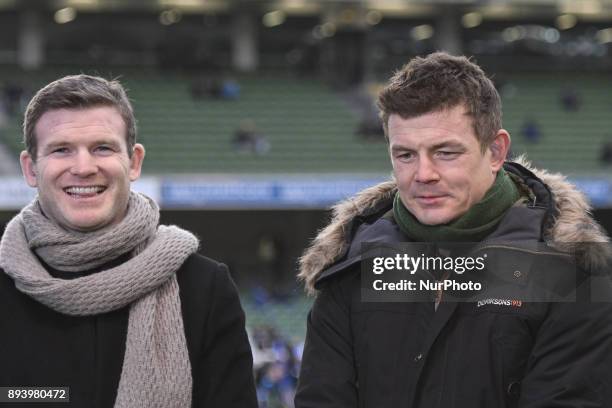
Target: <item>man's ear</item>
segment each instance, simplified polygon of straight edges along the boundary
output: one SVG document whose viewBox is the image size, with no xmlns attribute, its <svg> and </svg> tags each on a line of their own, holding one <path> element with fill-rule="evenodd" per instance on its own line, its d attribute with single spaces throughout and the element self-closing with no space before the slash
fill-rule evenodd
<svg viewBox="0 0 612 408">
<path fill-rule="evenodd" d="M 497 133 L 495 137 L 489 147 L 491 154 L 490 160 L 491 168 L 492 172 L 496 173 L 502 167 L 510 148 L 511 140 L 510 135 L 505 129 L 500 129 Z"/>
<path fill-rule="evenodd" d="M 138 143 L 134 145 L 131 158 L 130 159 L 130 166 L 129 175 L 130 181 L 134 181 L 138 179 L 141 173 L 142 165 L 145 155 L 145 150 L 142 144 Z"/>
<path fill-rule="evenodd" d="M 26 151 L 22 151 L 20 155 L 20 163 L 23 174 L 27 184 L 31 187 L 37 187 L 36 168 L 36 164 L 30 154 Z"/>
</svg>

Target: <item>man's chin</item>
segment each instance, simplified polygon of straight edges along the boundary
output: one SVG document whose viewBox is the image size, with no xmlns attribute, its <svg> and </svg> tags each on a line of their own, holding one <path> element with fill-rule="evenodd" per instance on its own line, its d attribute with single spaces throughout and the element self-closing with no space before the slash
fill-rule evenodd
<svg viewBox="0 0 612 408">
<path fill-rule="evenodd" d="M 96 215 L 82 216 L 77 216 L 67 217 L 62 224 L 64 228 L 79 232 L 92 232 L 100 230 L 106 227 L 111 224 L 111 220 L 107 217 Z"/>
<path fill-rule="evenodd" d="M 431 226 L 439 226 L 448 224 L 452 221 L 452 217 L 446 214 L 421 214 L 420 216 L 416 217 L 419 222 L 424 225 Z"/>
</svg>

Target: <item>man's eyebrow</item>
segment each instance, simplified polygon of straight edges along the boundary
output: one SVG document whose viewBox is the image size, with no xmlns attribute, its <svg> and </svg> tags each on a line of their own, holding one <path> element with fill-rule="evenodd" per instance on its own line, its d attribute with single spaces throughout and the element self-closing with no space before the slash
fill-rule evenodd
<svg viewBox="0 0 612 408">
<path fill-rule="evenodd" d="M 433 150 L 437 150 L 443 148 L 449 148 L 465 150 L 466 148 L 464 144 L 460 142 L 456 141 L 446 141 L 434 145 L 429 149 Z"/>
<path fill-rule="evenodd" d="M 109 145 L 117 147 L 121 145 L 121 143 L 113 139 L 108 139 L 100 138 L 102 139 L 97 139 L 92 142 L 91 144 L 94 145 Z"/>
<path fill-rule="evenodd" d="M 393 145 L 390 149 L 394 152 L 413 151 L 414 151 L 414 149 L 401 145 Z"/>
<path fill-rule="evenodd" d="M 64 141 L 54 141 L 42 146 L 42 151 L 49 151 L 54 149 L 58 147 L 62 147 L 68 145 L 69 145 L 69 143 Z"/>
<path fill-rule="evenodd" d="M 429 147 L 428 146 L 428 150 L 437 150 L 443 148 L 448 148 L 464 150 L 466 149 L 466 146 L 462 143 L 458 141 L 443 141 L 445 142 L 438 143 Z M 393 145 L 390 150 L 393 152 L 414 151 L 415 149 L 406 146 L 400 145 Z"/>
</svg>

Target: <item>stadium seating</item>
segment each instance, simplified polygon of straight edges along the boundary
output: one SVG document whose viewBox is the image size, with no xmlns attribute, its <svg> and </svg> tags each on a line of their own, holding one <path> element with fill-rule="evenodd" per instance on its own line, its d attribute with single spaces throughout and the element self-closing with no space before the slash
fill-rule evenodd
<svg viewBox="0 0 612 408">
<path fill-rule="evenodd" d="M 359 121 L 344 105 L 341 99 L 317 80 L 299 80 L 281 75 L 238 77 L 242 95 L 237 100 L 209 99 L 193 100 L 190 95 L 191 78 L 185 76 L 141 73 L 132 69 L 122 70 L 121 82 L 127 87 L 138 118 L 139 137 L 147 149 L 145 174 L 190 173 L 241 173 L 364 172 L 385 172 L 389 170 L 384 144 L 363 141 L 353 135 Z M 252 120 L 270 144 L 270 151 L 261 155 L 237 151 L 232 144 L 233 134 L 243 120 Z M 68 69 L 58 69 L 34 75 L 12 74 L 15 78 L 35 89 L 51 79 L 70 72 Z M 13 149 L 21 150 L 19 120 L 12 120 L 2 139 Z"/>
<path fill-rule="evenodd" d="M 503 98 L 504 126 L 512 134 L 512 152 L 516 155 L 524 153 L 538 166 L 572 175 L 587 175 L 608 174 L 610 170 L 602 166 L 598 160 L 602 144 L 605 140 L 612 141 L 612 94 L 608 91 L 612 83 L 612 78 L 599 74 L 551 73 L 549 74 L 526 74 L 506 76 L 506 85 L 511 87 Z M 536 120 L 542 133 L 541 138 L 538 143 L 528 143 L 521 133 L 523 122 L 529 117 Z M 564 110 L 560 101 L 561 91 L 568 86 L 577 92 L 580 106 L 577 111 L 569 112 Z"/>
<path fill-rule="evenodd" d="M 306 332 L 306 323 L 307 315 L 312 305 L 313 299 L 302 295 L 297 295 L 284 301 L 268 301 L 262 304 L 255 302 L 251 296 L 245 293 L 241 295 L 241 302 L 246 314 L 246 325 L 251 328 L 263 326 L 275 327 L 283 337 L 290 340 L 295 339 L 304 339 Z"/>
<path fill-rule="evenodd" d="M 386 164 L 383 145 L 373 145 L 357 140 L 353 135 L 357 122 L 334 94 L 317 81 L 282 78 L 240 78 L 241 96 L 236 100 L 205 99 L 197 102 L 186 96 L 188 84 L 177 81 L 140 81 L 127 84 L 133 89 L 131 94 L 140 120 L 140 131 L 149 150 L 149 169 L 159 172 L 221 172 L 240 173 L 291 172 L 385 171 Z M 270 151 L 261 155 L 236 151 L 231 142 L 235 131 L 242 121 L 251 119 L 270 144 Z"/>
<path fill-rule="evenodd" d="M 384 143 L 362 140 L 354 134 L 359 120 L 342 98 L 319 81 L 312 79 L 297 79 L 286 74 L 266 74 L 237 77 L 241 90 L 239 99 L 228 100 L 205 97 L 196 101 L 189 95 L 193 76 L 177 74 L 161 74 L 154 71 L 115 68 L 104 71 L 82 70 L 86 72 L 102 73 L 105 77 L 121 75 L 121 80 L 129 90 L 139 123 L 139 137 L 147 149 L 145 174 L 192 173 L 289 173 L 354 172 L 386 174 L 390 171 Z M 612 94 L 606 91 L 612 83 L 608 76 L 567 73 L 547 74 L 504 74 L 504 127 L 511 131 L 514 155 L 524 153 L 537 165 L 575 175 L 603 173 L 607 170 L 598 163 L 599 151 L 603 141 L 612 139 Z M 235 131 L 244 120 L 252 120 L 271 146 L 265 154 L 238 151 L 232 143 Z M 17 80 L 32 90 L 59 76 L 80 71 L 69 68 L 53 68 L 37 74 L 26 73 L 4 67 L 0 71 L 3 78 Z M 13 118 L 2 133 L 3 141 L 14 151 L 21 151 L 20 118 Z M 581 103 L 580 109 L 574 112 L 564 111 L 559 100 L 561 89 L 569 85 L 578 92 Z M 538 122 L 542 135 L 538 143 L 529 143 L 521 134 L 522 124 L 529 117 Z"/>
</svg>

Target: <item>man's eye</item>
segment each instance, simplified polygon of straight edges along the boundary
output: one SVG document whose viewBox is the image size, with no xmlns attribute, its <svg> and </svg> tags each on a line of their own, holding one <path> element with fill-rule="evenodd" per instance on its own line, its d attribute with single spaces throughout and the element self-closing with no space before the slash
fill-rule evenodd
<svg viewBox="0 0 612 408">
<path fill-rule="evenodd" d="M 413 158 L 413 153 L 402 153 L 402 154 L 397 155 L 398 159 L 405 160 L 409 160 Z"/>
<path fill-rule="evenodd" d="M 105 145 L 101 145 L 96 148 L 96 151 L 103 152 L 111 152 L 114 150 L 109 146 Z"/>
<path fill-rule="evenodd" d="M 450 151 L 438 151 L 438 156 L 442 158 L 452 158 L 456 157 L 459 153 L 458 152 Z"/>
<path fill-rule="evenodd" d="M 53 154 L 61 154 L 68 153 L 68 148 L 64 147 L 57 147 L 59 148 L 55 148 L 50 152 Z"/>
</svg>

